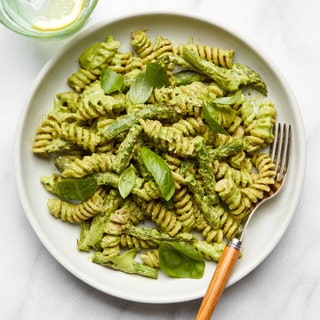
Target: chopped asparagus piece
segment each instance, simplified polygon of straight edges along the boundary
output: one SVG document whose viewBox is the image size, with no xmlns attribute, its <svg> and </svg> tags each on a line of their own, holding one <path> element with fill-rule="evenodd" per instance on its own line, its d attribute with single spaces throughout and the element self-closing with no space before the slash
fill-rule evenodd
<svg viewBox="0 0 320 320">
<path fill-rule="evenodd" d="M 158 270 L 149 266 L 136 262 L 135 259 L 137 253 L 135 249 L 131 249 L 122 254 L 115 257 L 111 259 L 107 258 L 100 252 L 96 252 L 93 254 L 92 261 L 95 263 L 117 270 L 127 273 L 131 274 L 135 274 L 155 279 L 159 278 L 158 277 Z"/>
<path fill-rule="evenodd" d="M 91 250 L 90 246 L 86 244 L 86 239 L 90 231 L 91 220 L 85 220 L 80 223 L 80 236 L 78 242 L 77 240 L 77 244 L 78 250 L 85 251 L 89 252 Z"/>
<path fill-rule="evenodd" d="M 104 173 L 100 172 L 93 175 L 95 178 L 98 185 L 104 185 L 111 186 L 114 188 L 118 188 L 119 180 L 119 175 L 115 173 L 111 172 L 106 172 Z"/>
<path fill-rule="evenodd" d="M 133 125 L 129 130 L 127 135 L 123 142 L 122 142 L 112 163 L 112 169 L 118 173 L 121 173 L 128 165 L 133 155 L 134 150 L 137 144 L 137 138 L 140 133 L 141 133 L 142 129 L 142 127 L 138 125 Z"/>
<path fill-rule="evenodd" d="M 143 227 L 131 226 L 126 230 L 123 233 L 128 234 L 136 237 L 143 240 L 150 241 L 150 240 L 155 241 L 178 241 L 189 242 L 191 241 L 196 237 L 190 233 L 179 233 L 178 235 L 173 237 L 166 233 L 159 232 L 159 231 L 153 228 Z"/>
<path fill-rule="evenodd" d="M 173 109 L 166 106 L 160 105 L 150 105 L 136 112 L 122 116 L 118 117 L 114 122 L 105 127 L 102 133 L 106 140 L 110 140 L 112 139 L 122 132 L 129 130 L 130 127 L 138 123 L 139 119 L 143 119 L 164 118 L 171 119 L 179 117 L 179 116 Z"/>
<path fill-rule="evenodd" d="M 212 63 L 205 60 L 195 53 L 185 47 L 183 50 L 182 56 L 185 60 L 196 68 L 199 72 L 204 74 L 208 76 L 218 83 L 224 90 L 230 91 L 234 91 L 238 89 L 242 85 L 250 85 L 265 95 L 267 95 L 267 89 L 266 85 L 258 73 L 251 69 L 246 65 L 237 63 L 233 64 L 232 68 L 226 68 L 218 66 Z"/>
<path fill-rule="evenodd" d="M 206 148 L 206 140 L 202 137 L 198 136 L 194 139 L 195 147 L 197 152 L 199 164 L 199 172 L 203 179 L 204 183 L 204 190 L 211 203 L 211 204 L 215 204 L 219 202 L 219 198 L 215 191 L 216 180 L 213 171 L 213 165 Z"/>
<path fill-rule="evenodd" d="M 197 205 L 201 211 L 205 219 L 208 223 L 213 229 L 217 229 L 219 227 L 220 221 L 219 213 L 217 212 L 216 211 L 210 200 L 205 194 L 204 190 L 196 181 L 193 175 L 189 175 L 185 180 L 189 190 L 193 193 L 194 199 Z"/>
<path fill-rule="evenodd" d="M 235 139 L 228 143 L 217 148 L 209 150 L 208 152 L 210 159 L 215 160 L 221 160 L 221 159 L 235 154 L 241 150 L 243 149 L 243 139 L 241 138 L 237 138 L 239 139 Z"/>
<path fill-rule="evenodd" d="M 186 85 L 190 84 L 194 82 L 199 81 L 203 82 L 208 80 L 208 78 L 206 75 L 192 71 L 188 70 L 184 70 L 174 74 L 174 75 L 176 79 L 177 86 Z"/>
</svg>

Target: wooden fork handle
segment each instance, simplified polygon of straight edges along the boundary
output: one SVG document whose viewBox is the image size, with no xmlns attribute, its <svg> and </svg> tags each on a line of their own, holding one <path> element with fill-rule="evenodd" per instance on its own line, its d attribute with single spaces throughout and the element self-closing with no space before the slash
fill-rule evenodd
<svg viewBox="0 0 320 320">
<path fill-rule="evenodd" d="M 196 317 L 196 320 L 209 320 L 223 292 L 230 275 L 237 259 L 238 259 L 241 245 L 241 240 L 234 238 L 226 246 L 218 263 L 215 271 L 212 277 L 206 293 L 203 299 Z"/>
</svg>

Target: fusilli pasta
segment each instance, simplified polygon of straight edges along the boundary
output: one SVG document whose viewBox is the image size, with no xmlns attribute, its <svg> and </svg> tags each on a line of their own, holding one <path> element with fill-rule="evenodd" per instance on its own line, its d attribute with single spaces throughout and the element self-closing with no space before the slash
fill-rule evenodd
<svg viewBox="0 0 320 320">
<path fill-rule="evenodd" d="M 237 78 L 243 76 L 241 64 L 233 62 L 234 51 L 192 42 L 174 45 L 170 39 L 160 35 L 152 40 L 145 31 L 137 30 L 132 32 L 130 40 L 132 51 L 120 52 L 120 43 L 110 36 L 88 48 L 79 56 L 79 68 L 66 79 L 71 90 L 56 94 L 52 109 L 36 130 L 32 150 L 34 154 L 52 159 L 57 172 L 48 177 L 41 177 L 41 181 L 47 191 L 54 195 L 47 203 L 49 212 L 56 218 L 80 225 L 80 235 L 77 244 L 79 250 L 93 253 L 92 261 L 107 266 L 112 266 L 122 259 L 121 252 L 126 251 L 132 258 L 138 251 L 144 266 L 159 269 L 159 247 L 165 241 L 191 244 L 202 257 L 208 260 L 218 261 L 227 241 L 235 236 L 254 203 L 260 200 L 274 183 L 275 167 L 270 156 L 262 150 L 274 140 L 272 132 L 277 113 L 274 104 L 264 97 L 251 99 L 244 86 L 256 83 L 255 72 L 245 73 L 245 80 L 232 90 L 223 83 L 231 80 L 225 76 L 236 72 Z M 218 79 L 189 63 L 182 52 L 187 48 L 221 72 Z M 109 70 L 122 84 L 116 83 L 114 91 L 106 93 L 102 77 Z M 157 67 L 157 72 L 168 80 L 165 84 L 158 85 L 154 79 L 151 86 L 147 74 L 149 66 Z M 152 160 L 153 171 L 142 153 L 146 148 L 158 157 Z M 146 95 L 144 102 L 132 99 L 132 90 L 140 90 L 140 95 Z M 63 197 L 64 188 L 73 193 L 73 198 Z M 166 193 L 172 186 L 172 194 L 167 198 Z M 265 88 L 262 82 L 255 89 Z"/>
</svg>

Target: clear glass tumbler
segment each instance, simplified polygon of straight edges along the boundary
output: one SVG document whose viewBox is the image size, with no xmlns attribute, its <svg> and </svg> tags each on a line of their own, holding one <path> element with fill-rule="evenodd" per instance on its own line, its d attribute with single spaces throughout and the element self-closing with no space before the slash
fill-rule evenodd
<svg viewBox="0 0 320 320">
<path fill-rule="evenodd" d="M 83 7 L 79 16 L 72 24 L 68 25 L 64 28 L 56 30 L 48 30 L 50 31 L 39 30 L 33 27 L 35 21 L 43 12 L 51 0 L 0 0 L 0 22 L 9 29 L 21 35 L 33 38 L 64 38 L 78 30 L 87 20 L 98 3 L 98 0 L 85 0 Z"/>
</svg>

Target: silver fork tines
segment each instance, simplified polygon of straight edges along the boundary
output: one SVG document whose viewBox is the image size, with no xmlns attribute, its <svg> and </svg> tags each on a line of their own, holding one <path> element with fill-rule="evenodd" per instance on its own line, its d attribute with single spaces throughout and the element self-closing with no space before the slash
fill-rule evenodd
<svg viewBox="0 0 320 320">
<path fill-rule="evenodd" d="M 274 126 L 274 133 L 273 131 L 274 138 L 274 142 L 270 145 L 269 154 L 271 158 L 275 165 L 275 173 L 276 171 L 275 181 L 280 182 L 283 180 L 288 167 L 290 151 L 291 143 L 291 125 L 284 123 L 279 123 Z"/>
</svg>

